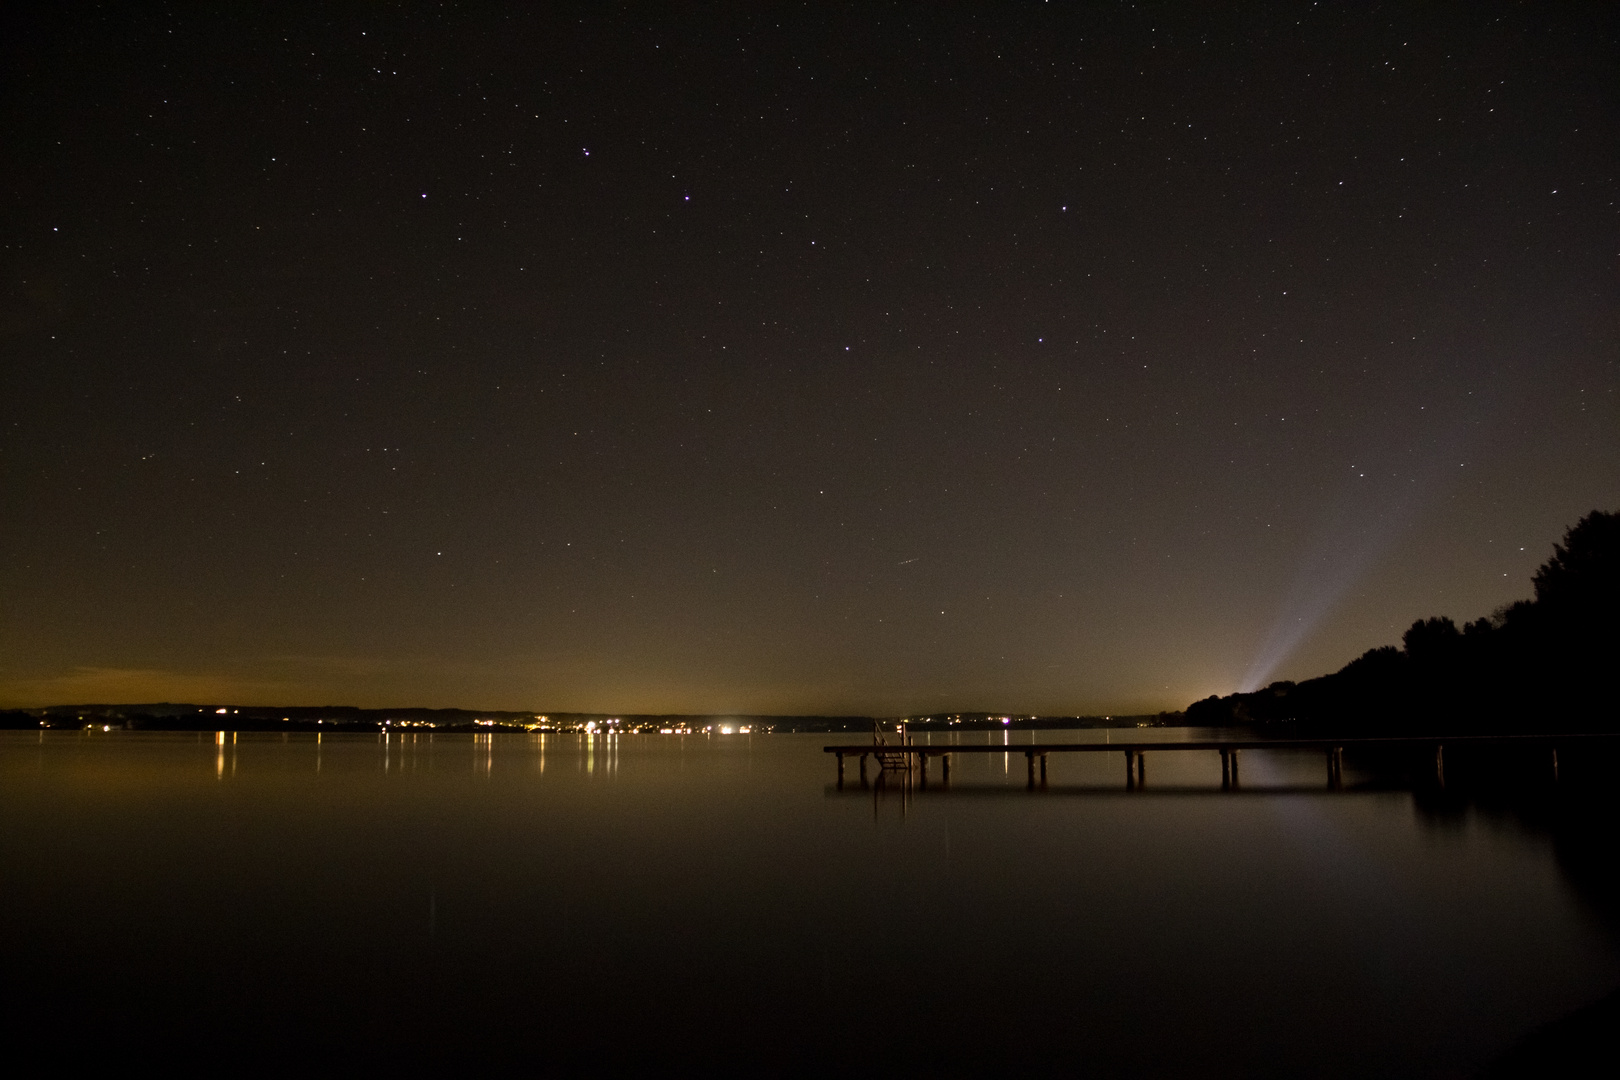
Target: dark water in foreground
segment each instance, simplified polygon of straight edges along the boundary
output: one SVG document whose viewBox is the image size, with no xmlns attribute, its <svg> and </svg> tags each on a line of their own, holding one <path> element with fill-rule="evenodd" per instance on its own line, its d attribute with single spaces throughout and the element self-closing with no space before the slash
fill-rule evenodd
<svg viewBox="0 0 1620 1080">
<path fill-rule="evenodd" d="M 624 1065 L 741 1068 L 764 1073 L 1032 1071 L 1152 1076 L 1469 1076 L 1529 1032 L 1620 985 L 1618 923 L 1571 862 L 1567 838 L 1529 813 L 1397 790 L 1356 790 L 1366 774 L 1347 768 L 1348 791 L 1326 792 L 1317 754 L 1246 753 L 1243 793 L 1221 793 L 1213 753 L 1150 757 L 1147 789 L 1127 794 L 1116 755 L 1054 757 L 1049 790 L 1025 793 L 1022 756 L 959 757 L 949 793 L 836 793 L 824 735 L 677 737 L 488 736 L 348 737 L 119 734 L 0 735 L 0 1014 L 10 1039 L 49 1040 L 64 1069 L 105 1056 L 235 1072 L 510 1067 L 537 1074 Z M 1543 812 L 1563 795 L 1537 794 Z"/>
</svg>

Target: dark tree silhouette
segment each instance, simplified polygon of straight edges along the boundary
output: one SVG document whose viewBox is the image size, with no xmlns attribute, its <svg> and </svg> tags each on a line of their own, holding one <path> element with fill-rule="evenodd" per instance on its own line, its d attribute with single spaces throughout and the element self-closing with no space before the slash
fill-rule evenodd
<svg viewBox="0 0 1620 1080">
<path fill-rule="evenodd" d="M 1209 698 L 1188 707 L 1187 722 L 1199 725 L 1283 726 L 1302 731 L 1431 733 L 1465 731 L 1620 730 L 1613 672 L 1620 667 L 1620 513 L 1592 512 L 1571 528 L 1533 578 L 1535 599 L 1519 601 L 1465 625 L 1461 631 L 1449 616 L 1416 620 L 1403 636 L 1401 650 L 1389 645 L 1368 651 L 1336 673 L 1298 683 L 1279 683 L 1252 693 Z"/>
<path fill-rule="evenodd" d="M 1620 606 L 1620 513 L 1595 512 L 1584 518 L 1567 533 L 1563 544 L 1555 545 L 1553 557 L 1538 570 L 1533 579 L 1537 605 L 1572 618 L 1601 617 L 1612 620 Z"/>
<path fill-rule="evenodd" d="M 1433 617 L 1416 621 L 1405 633 L 1402 640 L 1406 654 L 1413 662 L 1427 667 L 1454 664 L 1461 655 L 1462 636 L 1452 619 L 1448 617 Z"/>
</svg>

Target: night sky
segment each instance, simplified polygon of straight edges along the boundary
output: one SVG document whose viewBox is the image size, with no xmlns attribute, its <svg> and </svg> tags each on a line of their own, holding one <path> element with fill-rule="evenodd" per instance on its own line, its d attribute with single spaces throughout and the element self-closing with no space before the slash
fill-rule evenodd
<svg viewBox="0 0 1620 1080">
<path fill-rule="evenodd" d="M 1520 596 L 1562 532 L 1590 509 L 1620 509 L 1620 27 L 1613 4 L 1077 5 L 735 5 L 699 10 L 588 5 L 152 5 L 14 5 L 0 44 L 0 703 L 208 701 L 656 712 L 1140 712 L 1335 668 L 1426 615 L 1474 618 Z"/>
</svg>

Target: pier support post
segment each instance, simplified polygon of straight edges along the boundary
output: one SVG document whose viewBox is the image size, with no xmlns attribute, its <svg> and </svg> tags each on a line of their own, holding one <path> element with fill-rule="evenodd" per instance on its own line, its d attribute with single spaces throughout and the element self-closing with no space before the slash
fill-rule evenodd
<svg viewBox="0 0 1620 1080">
<path fill-rule="evenodd" d="M 1342 747 L 1330 747 L 1327 751 L 1327 760 L 1328 786 L 1330 790 L 1338 790 L 1342 784 Z"/>
<path fill-rule="evenodd" d="M 1559 772 L 1558 751 L 1555 745 L 1551 751 L 1552 779 L 1557 784 L 1559 777 Z"/>
<path fill-rule="evenodd" d="M 1040 787 L 1045 788 L 1048 782 L 1047 763 L 1047 754 L 1043 752 L 1039 755 L 1040 763 Z"/>
<path fill-rule="evenodd" d="M 1437 785 L 1441 788 L 1445 787 L 1443 752 L 1443 744 L 1437 744 L 1435 751 L 1435 759 L 1434 766 Z"/>
<path fill-rule="evenodd" d="M 1219 753 L 1221 765 L 1221 785 L 1223 791 L 1231 788 L 1231 752 L 1226 749 L 1219 749 Z"/>
<path fill-rule="evenodd" d="M 837 789 L 841 791 L 844 787 L 845 777 L 845 766 L 844 755 L 841 751 L 836 753 L 837 765 Z"/>
<path fill-rule="evenodd" d="M 951 755 L 948 753 L 942 755 L 942 786 L 948 787 L 950 782 L 951 762 Z"/>
<path fill-rule="evenodd" d="M 859 777 L 862 789 L 868 788 L 867 760 L 869 755 L 866 753 L 861 753 L 859 757 Z"/>
<path fill-rule="evenodd" d="M 1036 787 L 1035 772 L 1035 755 L 1033 751 L 1026 752 L 1027 770 L 1027 789 L 1032 790 Z"/>
<path fill-rule="evenodd" d="M 924 752 L 917 755 L 920 759 L 920 787 L 926 790 L 928 779 L 928 755 Z"/>
<path fill-rule="evenodd" d="M 1238 789 L 1240 785 L 1239 770 L 1240 751 L 1235 748 L 1229 751 L 1230 761 L 1230 788 L 1234 790 Z"/>
<path fill-rule="evenodd" d="M 1145 786 L 1145 751 L 1138 751 L 1136 761 L 1137 783 L 1138 787 Z"/>
<path fill-rule="evenodd" d="M 1127 790 L 1133 790 L 1139 786 L 1145 773 L 1142 766 L 1142 752 L 1135 750 L 1125 750 Z"/>
</svg>

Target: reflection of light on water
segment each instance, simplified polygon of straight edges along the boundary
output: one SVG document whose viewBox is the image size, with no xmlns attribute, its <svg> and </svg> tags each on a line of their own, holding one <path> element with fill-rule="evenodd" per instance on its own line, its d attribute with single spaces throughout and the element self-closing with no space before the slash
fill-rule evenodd
<svg viewBox="0 0 1620 1080">
<path fill-rule="evenodd" d="M 225 755 L 224 751 L 225 737 L 225 732 L 220 731 L 216 733 L 216 779 L 222 779 L 224 774 L 224 769 Z"/>
<path fill-rule="evenodd" d="M 1346 815 L 1329 808 L 1336 804 L 1310 797 L 1284 797 L 1264 800 L 1261 804 L 1282 826 L 1277 834 L 1291 841 L 1318 880 L 1328 883 L 1339 896 L 1354 897 L 1366 912 L 1377 912 L 1399 924 L 1402 912 L 1409 910 L 1414 898 L 1408 882 L 1400 875 L 1390 873 L 1388 867 L 1367 849 L 1365 838 L 1346 826 Z M 1299 753 L 1262 751 L 1244 757 L 1244 767 L 1258 785 L 1301 783 L 1300 774 L 1289 767 L 1290 759 L 1299 760 Z M 1307 775 L 1319 776 L 1320 758 L 1316 757 Z M 1379 799 L 1401 798 L 1390 793 Z"/>
<path fill-rule="evenodd" d="M 617 770 L 617 761 L 619 732 L 609 729 L 585 735 L 585 757 L 584 768 L 588 775 L 612 776 Z"/>
</svg>

